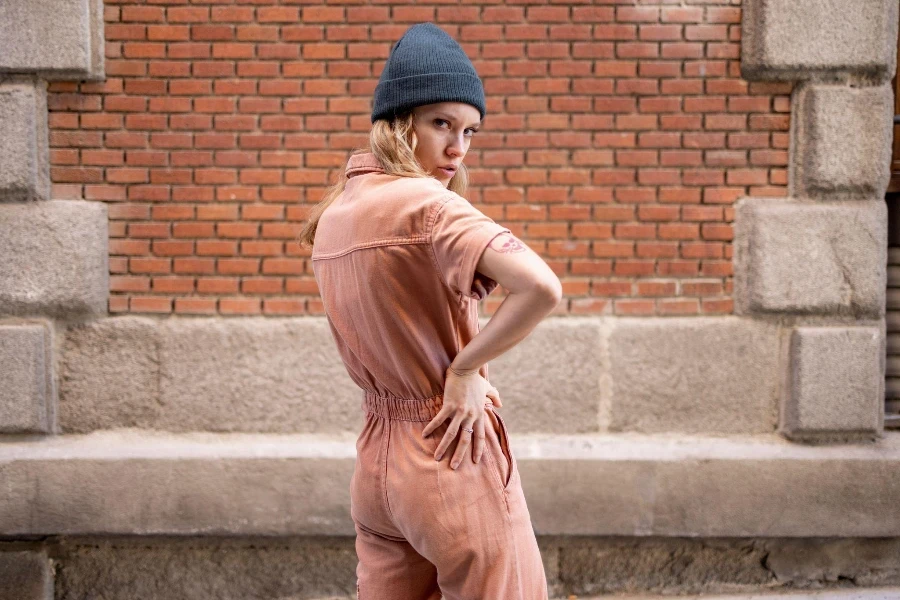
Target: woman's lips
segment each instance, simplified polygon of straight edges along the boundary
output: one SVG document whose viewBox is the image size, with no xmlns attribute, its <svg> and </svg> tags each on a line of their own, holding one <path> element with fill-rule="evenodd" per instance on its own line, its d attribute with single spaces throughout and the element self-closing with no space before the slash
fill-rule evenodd
<svg viewBox="0 0 900 600">
<path fill-rule="evenodd" d="M 452 178 L 455 174 L 455 170 L 448 169 L 441 167 L 438 169 L 446 176 Z"/>
</svg>

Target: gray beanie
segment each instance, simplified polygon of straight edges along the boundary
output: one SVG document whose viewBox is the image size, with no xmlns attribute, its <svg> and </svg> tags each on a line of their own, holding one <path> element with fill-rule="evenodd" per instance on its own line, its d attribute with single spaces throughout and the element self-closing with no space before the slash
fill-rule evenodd
<svg viewBox="0 0 900 600">
<path fill-rule="evenodd" d="M 421 105 L 448 101 L 463 102 L 471 105 L 478 109 L 483 119 L 486 111 L 483 85 L 473 65 L 457 42 L 444 31 L 432 23 L 420 23 L 410 27 L 394 45 L 386 62 L 375 91 L 371 119 L 373 123 L 379 119 L 392 119 L 395 115 Z"/>
</svg>

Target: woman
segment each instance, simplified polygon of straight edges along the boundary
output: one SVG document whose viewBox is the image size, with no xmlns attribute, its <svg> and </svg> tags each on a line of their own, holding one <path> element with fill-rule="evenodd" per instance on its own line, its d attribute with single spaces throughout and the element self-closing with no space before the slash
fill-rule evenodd
<svg viewBox="0 0 900 600">
<path fill-rule="evenodd" d="M 439 27 L 426 23 L 412 26 L 392 48 L 375 91 L 369 152 L 353 153 L 340 180 L 316 207 L 299 239 L 312 247 L 312 263 L 330 328 L 347 371 L 363 391 L 364 427 L 357 441 L 357 460 L 351 483 L 351 514 L 357 534 L 357 597 L 366 600 L 540 600 L 548 597 L 545 575 L 504 422 L 492 405 L 501 406 L 498 392 L 488 381 L 487 362 L 520 342 L 561 300 L 560 280 L 536 253 L 464 199 L 467 180 L 463 160 L 486 112 L 481 79 L 459 45 Z M 478 302 L 501 284 L 509 293 L 483 331 L 479 331 Z"/>
</svg>

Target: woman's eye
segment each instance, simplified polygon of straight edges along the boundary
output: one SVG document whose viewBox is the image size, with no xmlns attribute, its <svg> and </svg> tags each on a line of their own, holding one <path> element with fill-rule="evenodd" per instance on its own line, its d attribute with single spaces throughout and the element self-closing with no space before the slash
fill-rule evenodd
<svg viewBox="0 0 900 600">
<path fill-rule="evenodd" d="M 479 130 L 472 128 L 468 128 L 464 131 L 469 133 L 465 134 L 469 137 L 472 137 Z M 445 123 L 448 125 L 450 125 L 449 121 L 442 119 L 435 119 L 434 123 L 440 126 Z"/>
</svg>

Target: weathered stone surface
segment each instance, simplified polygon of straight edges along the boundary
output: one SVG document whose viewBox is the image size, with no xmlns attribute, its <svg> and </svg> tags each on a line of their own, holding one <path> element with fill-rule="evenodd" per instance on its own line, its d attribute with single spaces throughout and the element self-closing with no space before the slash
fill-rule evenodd
<svg viewBox="0 0 900 600">
<path fill-rule="evenodd" d="M 48 558 L 44 552 L 24 550 L 26 551 L 10 551 L 0 552 L 0 600 L 53 600 L 54 595 L 52 574 Z"/>
<path fill-rule="evenodd" d="M 0 433 L 46 433 L 52 430 L 53 405 L 55 394 L 52 372 L 52 344 L 48 327 L 38 323 L 0 323 L 0 364 L 3 372 L 0 380 Z"/>
<path fill-rule="evenodd" d="M 731 317 L 693 318 L 619 319 L 615 321 L 609 349 L 612 386 L 609 427 L 610 431 L 738 433 L 772 432 L 776 426 L 778 383 L 780 376 L 778 357 L 778 328 L 764 323 Z"/>
<path fill-rule="evenodd" d="M 135 317 L 113 317 L 72 327 L 67 331 L 63 354 L 60 424 L 63 431 L 79 433 L 119 427 L 134 427 L 170 431 L 357 432 L 362 426 L 361 392 L 349 377 L 337 353 L 324 318 L 189 318 L 151 319 Z M 603 356 L 602 321 L 595 319 L 551 319 L 541 324 L 522 344 L 490 364 L 490 377 L 499 390 L 505 407 L 511 407 L 508 424 L 517 431 L 576 432 L 597 431 L 602 378 L 608 369 Z"/>
<path fill-rule="evenodd" d="M 97 429 L 120 427 L 140 427 L 152 429 L 155 424 L 166 418 L 167 407 L 159 402 L 159 357 L 160 333 L 157 319 L 128 316 L 96 320 L 72 326 L 66 331 L 61 363 L 59 415 L 60 429 L 64 432 L 85 432 Z"/>
<path fill-rule="evenodd" d="M 820 539 L 808 540 L 801 539 L 785 540 L 769 545 L 770 550 L 766 558 L 766 565 L 780 582 L 790 582 L 793 586 L 801 587 L 822 582 L 837 582 L 841 580 L 852 580 L 854 585 L 862 587 L 877 586 L 900 583 L 900 539 L 875 538 L 868 540 L 851 539 L 829 540 Z M 865 598 L 879 597 L 871 594 L 878 590 L 853 590 Z M 900 598 L 900 589 L 882 590 L 894 593 L 879 598 Z M 856 598 L 849 589 L 845 591 L 846 596 L 829 596 L 843 600 Z"/>
<path fill-rule="evenodd" d="M 784 536 L 882 537 L 900 536 L 900 478 L 893 476 L 900 467 L 900 434 L 890 433 L 871 445 L 804 446 L 789 442 L 776 434 L 745 437 L 644 436 L 635 434 L 558 436 L 513 434 L 511 440 L 537 535 L 596 535 L 721 537 Z M 80 436 L 59 436 L 38 443 L 11 441 L 0 445 L 0 489 L 4 489 L 4 502 L 0 504 L 0 536 L 65 534 L 106 535 L 130 534 L 223 535 L 354 535 L 349 509 L 349 484 L 355 461 L 355 435 L 149 434 L 145 432 L 106 432 Z"/>
<path fill-rule="evenodd" d="M 161 322 L 162 334 L 160 349 L 160 401 L 164 408 L 164 429 L 171 430 L 305 432 L 331 432 L 361 429 L 363 418 L 361 407 L 362 393 L 351 380 L 338 354 L 325 318 L 279 319 L 270 318 L 202 319 L 170 319 Z"/>
<path fill-rule="evenodd" d="M 563 537 L 538 537 L 552 599 L 575 595 L 586 600 L 601 600 L 592 594 L 628 594 L 628 600 L 669 600 L 676 594 L 685 600 L 881 600 L 900 598 L 900 588 L 868 587 L 900 581 L 900 540 L 864 539 L 839 540 L 807 539 L 735 539 Z M 144 600 L 244 600 L 248 598 L 289 598 L 297 600 L 355 600 L 356 555 L 352 537 L 329 538 L 127 538 L 67 537 L 47 548 L 55 566 L 58 598 L 140 598 Z M 852 581 L 853 587 L 825 590 L 815 588 L 847 586 Z"/>
<path fill-rule="evenodd" d="M 604 351 L 607 344 L 603 331 L 609 327 L 603 320 L 594 318 L 562 318 L 544 320 L 521 343 L 489 363 L 489 378 L 499 391 L 504 408 L 509 408 L 504 417 L 509 427 L 517 431 L 537 431 L 551 433 L 583 433 L 599 431 L 599 411 L 601 396 L 601 381 L 609 369 Z"/>
<path fill-rule="evenodd" d="M 878 201 L 817 204 L 774 199 L 747 198 L 737 202 L 735 221 L 735 310 L 736 314 L 765 313 L 827 314 L 878 318 L 884 314 L 886 282 L 887 213 L 885 202 Z"/>
<path fill-rule="evenodd" d="M 0 79 L 0 137 L 0 189 L 0 202 L 14 200 L 47 200 L 50 193 L 46 92 L 46 83 L 35 79 Z"/>
<path fill-rule="evenodd" d="M 362 423 L 361 392 L 350 379 L 335 350 L 326 321 L 320 318 L 284 319 L 262 318 L 223 319 L 197 318 L 150 319 L 131 317 L 115 317 L 70 328 L 64 350 L 60 424 L 63 431 L 79 433 L 126 426 L 169 431 L 322 432 L 359 431 Z M 521 344 L 490 364 L 490 378 L 500 391 L 510 428 L 515 432 L 586 433 L 600 430 L 757 432 L 774 430 L 776 422 L 774 330 L 766 325 L 732 318 L 619 320 L 574 318 L 546 320 Z M 632 346 L 611 352 L 618 362 L 610 361 L 610 333 L 616 328 L 619 342 Z M 678 385 L 673 387 L 672 376 L 677 372 Z"/>
<path fill-rule="evenodd" d="M 296 539 L 214 539 L 160 540 L 156 539 L 96 540 L 67 543 L 55 553 L 58 569 L 56 587 L 61 598 L 95 598 L 157 600 L 178 600 L 319 599 L 325 597 L 355 598 L 355 569 L 357 560 L 352 537 L 329 539 L 304 538 Z"/>
<path fill-rule="evenodd" d="M 803 84 L 794 92 L 794 113 L 796 121 L 792 146 L 794 171 L 792 196 L 825 199 L 854 199 L 882 201 L 890 178 L 891 145 L 893 124 L 893 92 L 889 85 L 862 88 L 839 85 Z"/>
<path fill-rule="evenodd" d="M 106 315 L 109 284 L 107 207 L 101 202 L 67 201 L 47 201 L 43 202 L 0 203 L 0 254 L 4 259 L 0 264 L 0 315 L 34 315 L 62 317 Z"/>
<path fill-rule="evenodd" d="M 896 46 L 898 17 L 896 0 L 856 0 L 849 2 L 842 0 L 745 0 L 743 4 L 741 68 L 743 78 L 751 80 L 798 80 L 838 71 L 857 73 L 886 80 L 891 78 L 896 65 Z"/>
<path fill-rule="evenodd" d="M 819 434 L 842 433 L 878 434 L 883 426 L 884 408 L 884 361 L 885 351 L 880 330 L 873 327 L 801 327 L 794 330 L 791 341 L 791 383 L 789 393 L 783 404 L 783 430 L 791 437 Z"/>
<path fill-rule="evenodd" d="M 46 79 L 103 79 L 104 73 L 103 0 L 30 0 L 26 2 L 7 0 L 0 3 L 0 72 L 36 72 Z"/>
<path fill-rule="evenodd" d="M 155 319 L 134 317 L 115 317 L 81 325 L 68 329 L 64 349 L 64 376 L 61 386 L 60 426 L 63 431 L 79 432 L 126 427 L 173 431 L 337 432 L 362 428 L 361 392 L 348 376 L 335 348 L 324 318 L 285 319 L 267 318 L 218 319 L 206 318 Z"/>
<path fill-rule="evenodd" d="M 564 542 L 560 549 L 560 574 L 566 594 L 576 595 L 580 599 L 597 594 L 610 594 L 628 592 L 627 600 L 634 598 L 630 593 L 650 591 L 660 592 L 699 593 L 713 591 L 749 589 L 762 590 L 779 584 L 763 565 L 768 551 L 767 544 L 761 541 L 725 539 L 596 538 L 586 537 Z"/>
</svg>

